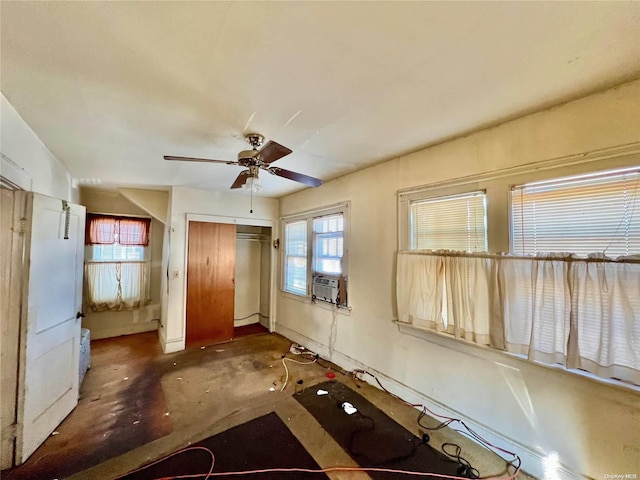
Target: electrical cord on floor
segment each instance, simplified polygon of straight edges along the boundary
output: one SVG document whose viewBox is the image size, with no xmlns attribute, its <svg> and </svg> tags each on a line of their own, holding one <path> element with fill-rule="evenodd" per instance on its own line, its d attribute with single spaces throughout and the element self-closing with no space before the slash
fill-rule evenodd
<svg viewBox="0 0 640 480">
<path fill-rule="evenodd" d="M 410 403 L 386 389 L 375 375 L 365 370 L 359 369 L 352 370 L 352 376 L 354 383 L 358 380 L 365 381 L 357 375 L 367 375 L 373 378 L 383 391 L 405 404 L 417 408 L 421 408 L 421 412 L 418 418 L 418 424 L 423 428 L 429 430 L 438 430 L 454 423 L 458 423 L 464 427 L 465 431 L 454 429 L 452 430 L 466 435 L 473 439 L 503 459 L 507 465 L 507 474 L 509 474 L 509 468 L 513 466 L 514 472 L 508 478 L 514 478 L 520 471 L 522 462 L 520 457 L 515 453 L 495 445 L 485 439 L 467 425 L 463 420 L 451 417 L 436 414 L 423 404 L 416 404 Z M 443 420 L 435 427 L 427 427 L 420 421 L 428 414 Z M 478 473 L 476 469 L 468 469 L 463 473 L 470 475 Z M 507 460 L 500 454 L 502 453 L 512 457 L 512 460 Z M 478 476 L 470 478 L 483 478 Z M 450 456 L 448 452 L 443 452 L 447 455 Z"/>
<path fill-rule="evenodd" d="M 314 358 L 313 360 L 306 362 L 301 362 L 297 360 L 289 358 L 284 355 L 283 354 L 282 361 L 286 374 L 285 380 L 280 391 L 283 392 L 286 387 L 288 383 L 289 377 L 289 371 L 287 367 L 286 362 L 287 361 L 303 365 L 308 365 L 316 362 L 318 358 Z"/>
<path fill-rule="evenodd" d="M 417 420 L 418 425 L 425 430 L 436 431 L 444 428 L 448 426 L 453 423 L 454 419 L 450 419 L 440 423 L 436 427 L 431 427 L 427 426 L 422 423 L 422 419 L 427 416 L 426 408 L 421 409 L 419 414 Z"/>
<path fill-rule="evenodd" d="M 343 369 L 338 366 L 327 361 L 320 357 L 317 359 L 317 363 L 324 368 L 332 370 L 337 372 L 344 376 L 348 375 L 351 373 L 346 370 Z"/>
<path fill-rule="evenodd" d="M 386 389 L 377 376 L 363 369 L 353 369 L 351 373 L 354 384 L 360 388 L 356 381 L 365 381 L 357 375 L 367 375 L 373 378 L 382 390 L 399 401 L 409 406 L 421 409 L 417 421 L 418 425 L 425 430 L 440 430 L 457 422 L 464 427 L 465 431 L 451 428 L 455 431 L 471 438 L 501 458 L 507 465 L 507 475 L 510 468 L 514 468 L 514 472 L 507 478 L 512 480 L 520 471 L 522 462 L 520 457 L 515 453 L 495 445 L 485 439 L 468 426 L 464 421 L 460 419 L 436 414 L 423 404 L 413 404 Z M 443 453 L 449 457 L 456 459 L 461 466 L 458 472 L 466 478 L 480 479 L 479 471 L 460 455 L 463 449 L 458 445 L 453 443 L 445 443 L 442 447 Z M 295 345 L 303 352 L 314 355 L 314 360 L 310 362 L 297 362 L 295 363 L 308 364 L 324 360 L 319 355 L 295 344 L 291 345 L 290 352 Z M 441 419 L 440 423 L 434 427 L 427 426 L 421 421 L 428 415 Z M 283 356 L 283 363 L 286 373 L 286 378 L 281 391 L 285 388 L 288 382 L 288 370 L 284 360 L 295 361 Z M 455 454 L 453 455 L 445 450 L 446 446 L 455 447 Z M 512 461 L 505 459 L 500 453 L 501 452 L 512 457 Z M 350 373 L 344 370 L 345 374 Z"/>
<path fill-rule="evenodd" d="M 131 474 L 140 472 L 178 455 L 197 450 L 202 450 L 209 454 L 211 463 L 207 472 L 201 474 L 165 476 L 154 479 L 157 480 L 175 480 L 189 478 L 198 478 L 202 477 L 202 480 L 208 480 L 214 477 L 243 476 L 266 473 L 321 473 L 344 472 L 364 472 L 385 473 L 425 477 L 433 477 L 452 480 L 468 480 L 467 477 L 456 476 L 436 473 L 432 472 L 422 472 L 376 467 L 354 467 L 338 466 L 321 469 L 293 468 L 271 468 L 241 471 L 221 472 L 213 472 L 215 464 L 215 455 L 209 448 L 195 446 L 197 447 L 188 447 L 173 453 L 125 474 L 118 476 L 115 480 L 121 479 Z M 511 476 L 501 480 L 514 480 L 515 474 Z"/>
<path fill-rule="evenodd" d="M 234 321 L 237 321 L 244 320 L 253 316 L 258 315 L 263 318 L 269 318 L 269 317 L 264 315 L 259 312 L 256 312 L 240 318 L 234 318 Z"/>
<path fill-rule="evenodd" d="M 462 448 L 458 445 L 453 443 L 447 442 L 448 443 L 443 443 L 441 449 L 444 454 L 453 459 L 457 461 L 457 463 L 461 465 L 457 473 L 466 477 L 474 479 L 479 479 L 480 477 L 479 471 L 470 464 L 470 462 L 461 456 Z M 452 447 L 455 449 L 453 454 L 447 451 L 447 447 Z"/>
</svg>

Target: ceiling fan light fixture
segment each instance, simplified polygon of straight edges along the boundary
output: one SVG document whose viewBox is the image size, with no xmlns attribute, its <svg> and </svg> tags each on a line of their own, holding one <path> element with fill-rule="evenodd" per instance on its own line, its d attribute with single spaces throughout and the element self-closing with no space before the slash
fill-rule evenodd
<svg viewBox="0 0 640 480">
<path fill-rule="evenodd" d="M 242 188 L 248 191 L 255 193 L 261 190 L 262 186 L 258 177 L 249 177 L 246 181 L 244 185 L 242 185 Z"/>
</svg>

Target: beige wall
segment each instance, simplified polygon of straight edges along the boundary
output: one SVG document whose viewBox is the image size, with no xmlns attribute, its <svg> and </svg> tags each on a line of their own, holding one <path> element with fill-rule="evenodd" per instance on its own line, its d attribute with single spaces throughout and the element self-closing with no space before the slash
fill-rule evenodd
<svg viewBox="0 0 640 480">
<path fill-rule="evenodd" d="M 236 242 L 235 281 L 234 323 L 236 327 L 260 322 L 266 325 L 269 313 L 270 299 L 270 251 L 268 247 L 270 243 L 271 229 L 264 227 L 254 227 L 239 225 L 237 229 L 238 237 Z M 250 318 L 242 318 L 250 315 Z"/>
<path fill-rule="evenodd" d="M 150 292 L 151 300 L 150 304 L 138 309 L 118 311 L 92 312 L 85 307 L 86 316 L 82 323 L 83 327 L 91 329 L 91 338 L 95 339 L 111 337 L 147 331 L 157 330 L 159 324 L 161 299 L 163 235 L 164 225 L 152 217 L 150 236 Z M 88 213 L 102 213 L 122 215 L 150 216 L 146 211 L 132 203 L 118 191 L 83 187 L 80 192 L 80 201 L 86 208 Z"/>
<path fill-rule="evenodd" d="M 617 88 L 510 122 L 398 158 L 280 199 L 280 215 L 286 215 L 344 201 L 351 201 L 349 257 L 349 296 L 352 312 L 337 314 L 337 335 L 333 360 L 347 368 L 365 367 L 380 373 L 390 389 L 410 400 L 424 402 L 439 411 L 467 419 L 485 435 L 509 449 L 516 449 L 524 460 L 524 469 L 544 477 L 544 459 L 557 452 L 561 465 L 560 476 L 586 476 L 601 480 L 607 473 L 640 473 L 640 389 L 619 387 L 554 368 L 539 366 L 500 352 L 480 348 L 431 334 L 411 335 L 400 332 L 395 319 L 395 257 L 398 247 L 397 191 L 423 185 L 461 183 L 468 176 L 520 173 L 524 179 L 625 165 L 640 165 L 640 80 Z M 276 330 L 328 356 L 332 311 L 279 293 Z M 497 204 L 488 206 L 493 219 L 488 228 L 500 232 L 491 242 L 495 250 L 508 250 L 508 192 L 492 192 Z M 522 174 L 537 162 L 547 162 L 545 167 L 560 166 L 556 169 Z M 607 150 L 614 157 L 618 147 L 628 155 L 607 160 Z M 503 177 L 492 186 L 507 187 Z M 592 156 L 596 160 L 581 164 Z"/>
<path fill-rule="evenodd" d="M 235 283 L 234 314 L 235 321 L 233 325 L 238 326 L 259 322 L 259 315 L 252 316 L 243 320 L 242 318 L 260 311 L 260 261 L 261 251 L 260 242 L 252 239 L 238 238 L 236 242 Z"/>
<path fill-rule="evenodd" d="M 71 187 L 71 178 L 65 165 L 58 160 L 44 145 L 4 96 L 0 94 L 0 147 L 2 155 L 2 169 L 1 174 L 25 190 L 31 191 L 77 203 L 78 199 L 78 190 Z"/>
</svg>

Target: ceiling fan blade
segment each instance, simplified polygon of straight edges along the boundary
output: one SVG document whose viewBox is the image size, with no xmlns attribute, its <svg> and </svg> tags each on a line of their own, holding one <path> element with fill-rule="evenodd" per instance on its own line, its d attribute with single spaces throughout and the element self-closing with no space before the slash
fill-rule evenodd
<svg viewBox="0 0 640 480">
<path fill-rule="evenodd" d="M 322 180 L 306 175 L 288 170 L 277 167 L 271 167 L 266 170 L 272 174 L 308 185 L 309 186 L 316 187 L 320 186 L 323 182 Z"/>
<path fill-rule="evenodd" d="M 243 170 L 238 176 L 230 188 L 233 189 L 241 188 L 246 182 L 247 180 L 250 176 L 250 171 L 248 170 Z"/>
<path fill-rule="evenodd" d="M 267 144 L 262 147 L 258 153 L 257 157 L 265 164 L 269 164 L 283 157 L 292 153 L 292 150 L 277 143 L 273 141 L 269 141 Z"/>
<path fill-rule="evenodd" d="M 162 157 L 166 160 L 175 161 L 189 161 L 193 162 L 216 163 L 220 163 L 234 165 L 238 164 L 238 162 L 234 161 L 217 160 L 211 159 L 207 159 L 191 157 L 166 156 Z"/>
</svg>

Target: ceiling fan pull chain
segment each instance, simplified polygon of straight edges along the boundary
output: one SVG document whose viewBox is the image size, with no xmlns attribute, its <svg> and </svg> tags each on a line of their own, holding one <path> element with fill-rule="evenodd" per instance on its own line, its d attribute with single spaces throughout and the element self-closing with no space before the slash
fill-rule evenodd
<svg viewBox="0 0 640 480">
<path fill-rule="evenodd" d="M 253 213 L 252 203 L 253 197 L 253 189 L 250 189 L 250 213 Z"/>
</svg>

